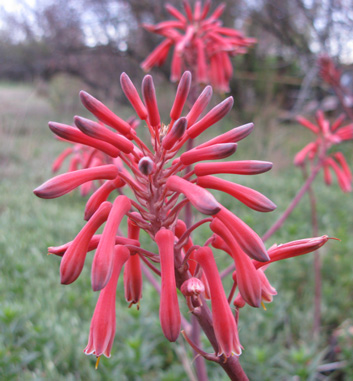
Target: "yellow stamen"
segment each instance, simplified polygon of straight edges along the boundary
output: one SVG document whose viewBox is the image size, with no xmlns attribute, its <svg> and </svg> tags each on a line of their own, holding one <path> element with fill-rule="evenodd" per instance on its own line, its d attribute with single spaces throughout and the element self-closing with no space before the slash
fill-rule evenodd
<svg viewBox="0 0 353 381">
<path fill-rule="evenodd" d="M 261 301 L 261 304 L 264 310 L 267 311 L 267 309 L 263 301 Z"/>
<path fill-rule="evenodd" d="M 100 360 L 101 356 L 98 356 L 97 359 L 95 366 L 96 371 L 98 368 L 98 367 Z"/>
</svg>

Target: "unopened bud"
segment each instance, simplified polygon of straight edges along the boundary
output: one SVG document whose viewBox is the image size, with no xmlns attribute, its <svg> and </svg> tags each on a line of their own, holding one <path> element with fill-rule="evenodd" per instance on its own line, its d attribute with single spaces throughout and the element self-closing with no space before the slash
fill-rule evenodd
<svg viewBox="0 0 353 381">
<path fill-rule="evenodd" d="M 151 158 L 150 158 L 147 156 L 143 157 L 142 157 L 139 162 L 138 167 L 141 173 L 147 176 L 148 175 L 149 175 L 154 171 L 155 167 L 155 165 Z"/>
<path fill-rule="evenodd" d="M 187 120 L 185 117 L 181 117 L 176 121 L 171 129 L 168 133 L 164 138 L 162 144 L 163 148 L 167 150 L 171 149 L 178 140 L 180 138 L 181 138 L 185 131 L 187 124 Z"/>
<path fill-rule="evenodd" d="M 184 296 L 197 296 L 204 292 L 205 291 L 205 287 L 203 283 L 200 279 L 193 277 L 191 277 L 182 284 L 180 289 Z"/>
</svg>

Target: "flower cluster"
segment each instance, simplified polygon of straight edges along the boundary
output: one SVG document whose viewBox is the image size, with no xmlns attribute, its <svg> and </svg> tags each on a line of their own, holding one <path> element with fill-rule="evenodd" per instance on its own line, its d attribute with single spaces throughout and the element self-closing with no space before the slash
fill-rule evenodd
<svg viewBox="0 0 353 381">
<path fill-rule="evenodd" d="M 224 117 L 232 108 L 233 98 L 229 97 L 201 117 L 211 98 L 212 88 L 207 86 L 184 117 L 183 110 L 191 85 L 191 73 L 186 71 L 181 78 L 171 110 L 169 124 L 161 122 L 152 76 L 145 76 L 142 83 L 143 101 L 128 76 L 124 72 L 120 78 L 123 91 L 146 128 L 142 133 L 149 132 L 151 143 L 146 144 L 129 124 L 88 93 L 80 92 L 82 103 L 99 121 L 95 121 L 76 116 L 74 120 L 76 127 L 50 123 L 51 129 L 65 139 L 76 142 L 79 135 L 81 143 L 102 151 L 116 161 L 117 165 L 109 164 L 79 170 L 54 177 L 35 189 L 34 193 L 41 198 L 57 198 L 92 180 L 106 180 L 87 201 L 85 212 L 86 223 L 74 240 L 61 246 L 49 248 L 49 252 L 62 257 L 60 268 L 61 284 L 71 284 L 80 275 L 88 252 L 96 249 L 91 270 L 92 289 L 100 293 L 91 324 L 89 339 L 85 353 L 109 357 L 115 333 L 115 296 L 118 279 L 123 267 L 125 295 L 128 303 L 139 305 L 142 295 L 142 271 L 153 271 L 161 277 L 160 307 L 159 316 L 162 330 L 166 338 L 173 342 L 178 338 L 181 328 L 181 319 L 177 289 L 181 289 L 192 312 L 205 308 L 204 298 L 211 298 L 214 337 L 217 341 L 217 355 L 228 357 L 242 352 L 237 329 L 237 319 L 230 308 L 231 296 L 227 299 L 210 245 L 221 249 L 230 255 L 235 266 L 233 294 L 237 286 L 240 292 L 234 304 L 239 307 L 245 303 L 258 308 L 263 301 L 271 301 L 275 291 L 264 275 L 263 267 L 274 261 L 306 253 L 324 245 L 328 236 L 298 241 L 274 247 L 267 251 L 260 237 L 244 222 L 218 202 L 207 189 L 215 189 L 226 193 L 253 209 L 263 212 L 270 212 L 276 207 L 268 198 L 253 189 L 212 176 L 218 174 L 256 175 L 267 171 L 273 166 L 269 162 L 249 160 L 239 161 L 215 161 L 231 156 L 237 148 L 237 142 L 249 135 L 253 128 L 251 123 L 233 129 L 180 154 L 186 141 L 197 137 Z M 187 202 L 206 217 L 187 227 L 179 216 Z M 210 223 L 210 237 L 204 246 L 194 245 L 191 232 L 204 223 Z M 158 255 L 140 247 L 139 234 L 141 229 L 148 233 L 158 248 Z M 125 186 L 129 188 L 130 198 L 121 190 L 113 202 L 107 201 L 112 191 Z M 127 216 L 127 238 L 120 230 L 121 221 Z M 95 234 L 104 223 L 103 234 Z"/>
<path fill-rule="evenodd" d="M 222 26 L 222 23 L 219 18 L 224 10 L 225 4 L 221 3 L 211 15 L 207 17 L 210 8 L 211 2 L 207 0 L 203 6 L 201 1 L 196 1 L 193 11 L 189 2 L 185 0 L 184 4 L 185 16 L 170 4 L 166 4 L 166 9 L 176 20 L 162 22 L 156 25 L 144 24 L 144 28 L 149 31 L 164 36 L 165 40 L 157 46 L 141 65 L 146 72 L 155 66 L 161 66 L 165 61 L 172 46 L 174 47 L 171 69 L 171 80 L 176 81 L 180 79 L 182 71 L 186 69 L 191 70 L 195 76 L 198 83 L 207 84 L 211 83 L 214 89 L 219 92 L 229 92 L 229 82 L 233 74 L 233 69 L 230 57 L 247 52 L 247 48 L 255 43 L 255 39 L 244 37 L 240 31 Z"/>
<path fill-rule="evenodd" d="M 330 57 L 326 55 L 323 55 L 318 58 L 319 73 L 323 80 L 330 85 L 335 88 L 341 86 L 340 82 L 341 78 L 341 70 L 337 69 L 333 61 Z"/>
<path fill-rule="evenodd" d="M 316 139 L 308 144 L 301 150 L 297 153 L 294 159 L 294 164 L 300 166 L 304 164 L 307 159 L 312 162 L 317 158 L 324 169 L 324 177 L 326 185 L 331 185 L 332 181 L 331 170 L 335 173 L 339 185 L 344 193 L 352 191 L 352 173 L 343 154 L 339 151 L 328 156 L 327 152 L 332 145 L 340 144 L 341 142 L 353 139 L 353 123 L 342 126 L 345 117 L 344 113 L 340 116 L 331 124 L 324 116 L 323 112 L 319 110 L 316 114 L 316 119 L 317 125 L 312 123 L 304 117 L 297 117 L 297 121 L 316 135 Z"/>
<path fill-rule="evenodd" d="M 319 73 L 323 80 L 330 85 L 336 94 L 348 118 L 353 119 L 353 107 L 352 109 L 353 101 L 353 95 L 349 89 L 345 86 L 343 84 L 341 80 L 342 73 L 335 65 L 333 61 L 328 55 L 323 55 L 318 59 Z"/>
</svg>

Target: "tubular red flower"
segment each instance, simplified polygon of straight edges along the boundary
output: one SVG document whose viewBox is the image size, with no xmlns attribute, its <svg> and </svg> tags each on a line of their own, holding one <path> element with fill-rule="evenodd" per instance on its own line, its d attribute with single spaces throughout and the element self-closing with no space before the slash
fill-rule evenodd
<svg viewBox="0 0 353 381">
<path fill-rule="evenodd" d="M 326 163 L 331 166 L 336 175 L 337 180 L 340 187 L 343 192 L 351 192 L 352 190 L 351 182 L 343 170 L 336 162 L 336 161 L 331 158 L 326 158 Z"/>
<path fill-rule="evenodd" d="M 66 252 L 68 248 L 69 248 L 73 241 L 71 241 L 62 245 L 54 247 L 48 247 L 48 255 L 51 254 L 57 255 L 62 257 Z M 120 236 L 116 236 L 115 239 L 115 245 L 129 245 L 140 246 L 139 242 L 135 240 Z M 93 235 L 89 243 L 88 247 L 87 252 L 89 252 L 96 249 L 97 248 L 102 236 L 101 234 L 96 234 L 98 235 Z"/>
<path fill-rule="evenodd" d="M 125 185 L 125 181 L 120 178 L 121 177 L 117 177 L 113 180 L 107 181 L 91 195 L 86 204 L 84 218 L 87 222 L 103 202 L 106 201 L 109 195 L 112 191 Z"/>
<path fill-rule="evenodd" d="M 277 295 L 277 292 L 275 288 L 271 285 L 266 276 L 263 269 L 261 267 L 258 271 L 258 274 L 261 280 L 261 289 L 262 287 L 261 295 L 262 301 L 268 303 L 272 302 L 274 294 L 275 295 Z"/>
<path fill-rule="evenodd" d="M 209 247 L 202 247 L 195 252 L 195 259 L 201 266 L 205 274 L 210 287 L 212 311 L 213 326 L 219 348 L 218 349 L 218 355 L 224 355 L 225 357 L 229 357 L 234 354 L 239 356 L 241 353 L 241 346 L 239 341 L 236 323 L 227 300 L 212 251 Z"/>
<path fill-rule="evenodd" d="M 224 225 L 228 228 L 235 239 L 243 251 L 252 258 L 264 262 L 269 260 L 269 258 L 264 245 L 261 239 L 250 227 L 224 207 L 221 205 L 221 210 L 214 216 L 222 221 Z"/>
<path fill-rule="evenodd" d="M 187 70 L 182 76 L 179 83 L 176 94 L 175 98 L 170 114 L 170 118 L 173 120 L 177 120 L 180 116 L 188 95 L 190 89 L 191 83 L 191 73 Z"/>
<path fill-rule="evenodd" d="M 153 81 L 152 76 L 148 75 L 144 77 L 142 84 L 142 90 L 144 101 L 146 105 L 148 113 L 149 122 L 151 123 L 152 127 L 157 128 L 160 126 L 160 117 L 157 103 L 155 90 Z"/>
<path fill-rule="evenodd" d="M 313 251 L 317 250 L 321 247 L 328 241 L 329 237 L 326 235 L 323 236 L 304 239 L 289 242 L 284 244 L 272 246 L 268 251 L 269 256 L 270 260 L 266 262 L 255 261 L 254 264 L 256 268 L 261 268 L 259 267 L 265 266 L 273 262 L 294 257 L 306 254 Z"/>
<path fill-rule="evenodd" d="M 174 235 L 172 231 L 162 228 L 155 236 L 155 240 L 158 246 L 161 268 L 161 293 L 160 310 L 159 314 L 162 331 L 167 339 L 172 342 L 176 341 L 180 333 L 181 321 L 176 285 L 174 267 Z"/>
<path fill-rule="evenodd" d="M 212 215 L 218 213 L 220 209 L 220 205 L 213 196 L 213 195 L 204 189 L 181 178 L 177 176 L 172 176 L 168 178 L 166 184 L 167 188 L 175 192 L 183 193 L 195 208 L 202 213 L 208 215 Z"/>
<path fill-rule="evenodd" d="M 202 148 L 217 144 L 230 143 L 234 143 L 239 141 L 243 139 L 249 135 L 252 131 L 254 127 L 253 123 L 249 123 L 235 128 L 210 140 L 205 142 L 195 148 Z"/>
<path fill-rule="evenodd" d="M 182 61 L 179 52 L 175 49 L 174 53 L 173 53 L 171 69 L 171 76 L 170 78 L 171 82 L 175 82 L 180 78 L 181 72 Z"/>
<path fill-rule="evenodd" d="M 103 141 L 108 142 L 123 152 L 127 154 L 131 153 L 133 151 L 134 147 L 133 143 L 123 136 L 115 133 L 102 125 L 98 123 L 92 121 L 88 119 L 77 116 L 75 116 L 74 121 L 76 125 L 81 131 L 87 135 L 92 137 Z"/>
<path fill-rule="evenodd" d="M 209 176 L 202 176 L 197 178 L 197 185 L 205 188 L 209 188 L 219 190 L 227 193 L 236 198 L 243 203 L 249 207 L 255 210 L 262 212 L 269 212 L 274 210 L 276 206 L 273 202 L 259 192 L 247 187 L 221 179 L 215 177 Z"/>
<path fill-rule="evenodd" d="M 116 313 L 115 308 L 116 290 L 119 276 L 123 265 L 128 259 L 130 255 L 129 250 L 123 246 L 117 245 L 115 248 L 113 258 L 113 269 L 112 274 L 108 283 L 104 289 L 100 293 L 94 313 L 91 322 L 88 344 L 83 352 L 88 355 L 93 354 L 98 357 L 103 354 L 107 357 L 110 357 L 112 347 L 115 335 L 116 327 Z"/>
<path fill-rule="evenodd" d="M 296 119 L 297 121 L 305 127 L 307 128 L 316 134 L 320 133 L 319 132 L 319 128 L 315 125 L 305 118 L 301 116 L 297 116 Z"/>
<path fill-rule="evenodd" d="M 301 150 L 297 153 L 294 159 L 294 165 L 299 166 L 303 164 L 307 156 L 311 153 L 316 153 L 317 151 L 317 146 L 315 142 L 311 142 L 308 144 Z"/>
<path fill-rule="evenodd" d="M 92 238 L 96 231 L 107 219 L 112 207 L 111 203 L 107 202 L 103 202 L 98 209 L 75 238 L 65 252 L 60 265 L 60 276 L 62 284 L 69 284 L 75 281 L 81 273 L 85 260 L 86 255 Z"/>
<path fill-rule="evenodd" d="M 68 193 L 80 185 L 86 182 L 94 180 L 103 179 L 114 179 L 118 174 L 118 169 L 113 165 L 104 165 L 102 166 L 96 167 L 79 170 L 59 175 L 47 181 L 33 191 L 36 196 L 47 199 L 55 198 L 59 197 Z"/>
<path fill-rule="evenodd" d="M 272 167 L 272 163 L 270 162 L 251 160 L 246 160 L 242 161 L 227 162 L 213 163 L 200 163 L 195 165 L 194 171 L 197 176 L 204 176 L 214 174 L 228 173 L 229 174 L 251 175 L 260 174 L 269 171 Z"/>
<path fill-rule="evenodd" d="M 195 41 L 197 52 L 198 59 L 197 62 L 197 81 L 200 83 L 204 84 L 208 82 L 207 71 L 206 54 L 205 50 L 205 46 L 202 40 L 199 39 Z"/>
<path fill-rule="evenodd" d="M 221 237 L 229 248 L 229 250 L 234 260 L 236 268 L 238 286 L 243 299 L 250 305 L 254 307 L 259 307 L 261 304 L 261 282 L 253 263 L 249 257 L 242 251 L 236 240 L 232 235 L 228 225 L 226 225 L 216 218 L 210 225 L 211 230 Z"/>
<path fill-rule="evenodd" d="M 182 23 L 186 23 L 186 19 L 183 14 L 179 12 L 176 8 L 171 5 L 172 4 L 167 3 L 165 6 L 166 10 L 174 17 L 180 20 Z"/>
<path fill-rule="evenodd" d="M 229 97 L 223 101 L 206 114 L 201 120 L 197 122 L 187 129 L 186 134 L 191 138 L 195 138 L 198 136 L 208 128 L 217 122 L 225 116 L 231 109 L 233 107 L 234 101 L 233 97 Z"/>
<path fill-rule="evenodd" d="M 117 157 L 119 154 L 119 150 L 111 144 L 92 138 L 86 135 L 76 128 L 64 124 L 53 122 L 49 122 L 49 127 L 52 131 L 54 133 L 62 138 L 72 142 L 83 144 L 97 149 L 103 152 L 112 157 Z"/>
<path fill-rule="evenodd" d="M 133 131 L 128 123 L 123 120 L 116 115 L 110 110 L 102 103 L 92 96 L 85 91 L 81 91 L 80 94 L 81 101 L 84 106 L 101 121 L 106 124 L 115 129 L 122 134 L 131 139 L 133 135 Z"/>
<path fill-rule="evenodd" d="M 126 96 L 134 108 L 137 114 L 141 120 L 143 120 L 147 119 L 148 114 L 145 106 L 141 100 L 139 95 L 135 87 L 130 79 L 126 73 L 125 72 L 121 74 L 120 79 L 120 83 L 123 91 Z"/>
<path fill-rule="evenodd" d="M 347 162 L 344 156 L 341 152 L 336 152 L 334 155 L 334 157 L 341 166 L 343 171 L 349 182 L 352 182 L 352 174 Z"/>
<path fill-rule="evenodd" d="M 197 99 L 195 103 L 194 103 L 186 117 L 188 121 L 188 126 L 192 126 L 205 109 L 209 103 L 211 99 L 213 92 L 212 87 L 210 86 L 206 86 L 205 88 Z"/>
<path fill-rule="evenodd" d="M 353 124 L 349 124 L 349 125 L 339 128 L 336 133 L 337 137 L 342 140 L 352 140 L 353 138 Z"/>
<path fill-rule="evenodd" d="M 216 144 L 208 147 L 190 150 L 184 153 L 180 156 L 180 160 L 183 164 L 187 166 L 199 161 L 208 160 L 216 160 L 220 159 L 225 158 L 231 155 L 236 151 L 237 145 L 236 143 L 226 143 L 222 144 Z"/>
<path fill-rule="evenodd" d="M 140 260 L 138 253 L 131 253 L 131 254 L 125 266 L 124 271 L 124 283 L 125 297 L 127 302 L 130 303 L 129 308 L 133 304 L 137 304 L 139 309 L 139 302 L 142 297 L 142 276 Z M 128 238 L 136 240 L 139 240 L 139 236 L 140 228 L 128 217 Z"/>
<path fill-rule="evenodd" d="M 92 287 L 93 291 L 98 291 L 104 288 L 108 282 L 112 273 L 113 267 L 113 262 L 115 239 L 120 223 L 125 214 L 131 209 L 131 202 L 126 196 L 120 195 L 115 200 L 111 212 L 110 212 L 105 226 L 98 247 L 94 256 L 92 267 L 91 278 Z"/>
<path fill-rule="evenodd" d="M 187 123 L 187 119 L 183 117 L 180 117 L 174 124 L 170 130 L 164 138 L 163 137 L 162 144 L 163 148 L 167 150 L 170 150 L 178 140 L 179 139 L 181 138 L 184 133 L 186 129 Z"/>
<path fill-rule="evenodd" d="M 173 40 L 169 39 L 162 41 L 155 49 L 140 65 L 143 70 L 148 72 L 154 66 L 161 66 L 166 58 L 167 58 L 168 53 L 173 43 Z M 144 27 L 147 29 L 145 24 Z"/>
</svg>

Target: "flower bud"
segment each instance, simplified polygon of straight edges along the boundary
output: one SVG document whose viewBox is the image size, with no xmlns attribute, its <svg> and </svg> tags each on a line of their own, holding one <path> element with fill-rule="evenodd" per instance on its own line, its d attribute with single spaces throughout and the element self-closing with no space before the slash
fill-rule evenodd
<svg viewBox="0 0 353 381">
<path fill-rule="evenodd" d="M 62 284 L 69 284 L 75 281 L 81 273 L 90 242 L 92 237 L 96 231 L 107 219 L 112 207 L 111 203 L 107 202 L 103 202 L 98 209 L 72 242 L 66 251 L 61 261 L 60 268 L 60 276 Z"/>
<path fill-rule="evenodd" d="M 203 143 L 195 148 L 197 149 L 207 147 L 215 144 L 230 143 L 234 143 L 239 141 L 245 138 L 246 137 L 253 131 L 254 125 L 253 123 L 249 123 L 247 124 L 233 128 L 233 129 L 210 140 Z"/>
<path fill-rule="evenodd" d="M 269 212 L 274 210 L 276 206 L 273 202 L 259 192 L 250 188 L 215 177 L 211 176 L 201 176 L 197 178 L 197 185 L 205 188 L 209 188 L 222 191 L 227 193 L 236 198 L 243 203 L 249 207 L 255 210 L 262 212 Z"/>
<path fill-rule="evenodd" d="M 115 199 L 111 212 L 110 212 L 102 234 L 102 237 L 100 241 L 93 260 L 91 274 L 92 291 L 98 291 L 105 287 L 111 276 L 113 269 L 113 262 L 115 239 L 120 223 L 125 214 L 131 209 L 131 203 L 128 197 L 121 195 Z"/>
<path fill-rule="evenodd" d="M 207 215 L 211 215 L 215 214 L 220 211 L 220 204 L 216 200 L 212 194 L 206 190 L 192 183 L 177 176 L 172 176 L 168 178 L 166 184 L 167 188 L 171 190 L 176 192 L 183 193 L 195 208 L 202 213 Z"/>
<path fill-rule="evenodd" d="M 147 176 L 153 173 L 155 169 L 155 165 L 151 158 L 147 156 L 141 158 L 138 164 L 138 167 L 141 173 Z"/>
<path fill-rule="evenodd" d="M 160 257 L 161 273 L 161 290 L 160 309 L 159 314 L 162 330 L 165 336 L 169 341 L 174 342 L 176 341 L 180 333 L 181 321 L 175 278 L 174 261 L 174 234 L 169 229 L 161 228 L 154 237 L 158 247 Z"/>
<path fill-rule="evenodd" d="M 194 124 L 187 130 L 187 134 L 192 138 L 196 138 L 198 136 L 208 128 L 217 122 L 221 119 L 230 111 L 232 107 L 234 102 L 233 97 L 229 97 L 223 101 L 211 110 L 199 121 Z"/>
<path fill-rule="evenodd" d="M 113 145 L 124 153 L 128 154 L 132 152 L 134 148 L 134 144 L 122 135 L 115 133 L 109 129 L 104 126 L 100 124 L 85 118 L 77 116 L 75 116 L 74 121 L 76 125 L 81 131 L 87 135 L 92 137 L 109 143 Z"/>
<path fill-rule="evenodd" d="M 176 94 L 175 98 L 170 114 L 170 118 L 173 120 L 177 120 L 180 116 L 188 95 L 190 89 L 191 83 L 191 73 L 187 70 L 182 76 L 179 83 Z"/>
<path fill-rule="evenodd" d="M 148 113 L 148 115 L 149 121 L 152 126 L 152 127 L 157 128 L 160 126 L 160 117 L 157 103 L 155 89 L 152 77 L 150 75 L 146 75 L 143 80 L 142 83 L 142 90 L 144 101 L 145 102 Z"/>
<path fill-rule="evenodd" d="M 86 182 L 94 180 L 103 179 L 114 179 L 118 174 L 118 169 L 113 165 L 101 165 L 103 166 L 89 168 L 66 173 L 57 176 L 47 181 L 33 191 L 36 196 L 38 197 L 47 199 L 56 198 L 66 194 Z"/>
<path fill-rule="evenodd" d="M 167 134 L 163 139 L 162 144 L 163 148 L 167 150 L 170 150 L 174 145 L 183 135 L 186 129 L 187 125 L 187 119 L 184 117 L 180 117 L 174 124 L 170 130 Z"/>
<path fill-rule="evenodd" d="M 199 161 L 208 160 L 217 160 L 225 158 L 231 155 L 235 152 L 237 147 L 236 143 L 230 143 L 226 144 L 216 144 L 208 147 L 197 149 L 193 149 L 184 153 L 180 156 L 180 160 L 183 164 L 187 166 Z"/>
<path fill-rule="evenodd" d="M 136 89 L 128 75 L 124 72 L 123 72 L 120 77 L 120 83 L 123 91 L 126 96 L 130 102 L 141 120 L 143 120 L 147 119 L 148 114 L 145 106 L 142 102 L 138 93 Z"/>
<path fill-rule="evenodd" d="M 129 138 L 131 137 L 132 130 L 129 124 L 114 114 L 111 110 L 98 100 L 86 92 L 81 90 L 80 95 L 81 101 L 84 106 L 101 121 L 106 124 L 115 129 L 122 134 Z"/>
<path fill-rule="evenodd" d="M 180 290 L 184 296 L 198 296 L 205 291 L 205 287 L 203 283 L 200 279 L 193 277 L 192 277 L 182 283 Z"/>
<path fill-rule="evenodd" d="M 214 174 L 218 174 L 225 173 L 232 174 L 249 175 L 260 174 L 269 171 L 272 167 L 272 163 L 270 162 L 251 160 L 245 160 L 243 161 L 239 161 L 215 163 L 200 163 L 195 165 L 194 171 L 197 176 L 202 176 Z"/>
<path fill-rule="evenodd" d="M 97 149 L 105 153 L 110 156 L 115 158 L 118 156 L 120 151 L 115 147 L 109 143 L 104 142 L 100 140 L 90 137 L 83 133 L 78 129 L 64 124 L 53 122 L 49 122 L 49 127 L 53 133 L 62 138 L 71 142 L 77 143 L 89 146 Z"/>
<path fill-rule="evenodd" d="M 202 113 L 209 103 L 212 96 L 213 91 L 211 86 L 206 86 L 194 104 L 189 112 L 186 117 L 188 121 L 188 126 L 191 127 Z"/>
</svg>

